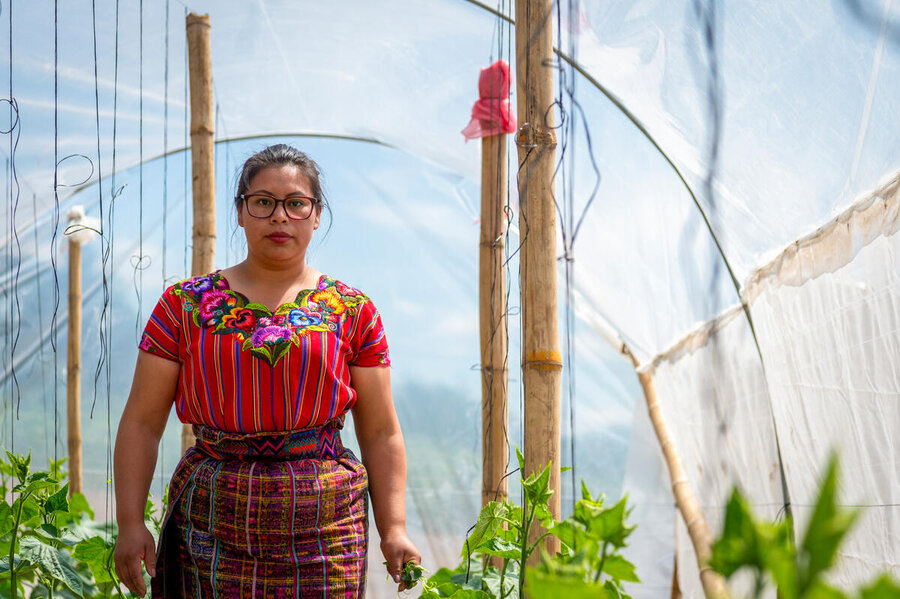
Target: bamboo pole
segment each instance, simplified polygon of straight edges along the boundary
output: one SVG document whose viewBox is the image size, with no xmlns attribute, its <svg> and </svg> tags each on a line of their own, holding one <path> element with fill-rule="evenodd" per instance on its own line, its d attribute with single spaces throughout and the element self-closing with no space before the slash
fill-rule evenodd
<svg viewBox="0 0 900 599">
<path fill-rule="evenodd" d="M 83 492 L 82 479 L 81 385 L 81 358 L 82 298 L 82 260 L 81 239 L 77 236 L 70 236 L 68 246 L 69 253 L 68 306 L 69 311 L 67 341 L 67 434 L 69 481 L 69 495 Z M 68 216 L 69 222 L 80 220 L 77 211 L 73 209 Z"/>
<path fill-rule="evenodd" d="M 695 553 L 705 596 L 709 599 L 727 599 L 729 595 L 723 578 L 708 566 L 713 539 L 712 535 L 688 481 L 686 473 L 662 415 L 652 377 L 648 371 L 641 371 L 637 360 L 627 347 L 622 351 L 630 358 L 637 372 L 645 397 L 651 422 L 660 444 L 669 472 L 676 504 L 687 528 Z"/>
<path fill-rule="evenodd" d="M 554 136 L 552 46 L 552 0 L 516 0 L 516 77 L 518 113 L 521 125 L 516 136 L 520 168 L 519 181 L 521 256 L 521 298 L 523 329 L 523 362 L 525 429 L 525 476 L 541 469 L 551 461 L 550 488 L 554 490 L 550 503 L 551 515 L 560 520 L 560 403 L 562 366 L 558 327 L 557 293 L 556 234 L 553 186 L 556 141 Z M 543 545 L 551 555 L 559 551 L 559 540 L 549 535 Z M 534 526 L 530 535 L 532 542 L 543 532 L 540 526 Z M 540 556 L 534 552 L 532 562 Z"/>
<path fill-rule="evenodd" d="M 209 16 L 190 13 L 186 19 L 189 59 L 189 72 L 191 115 L 190 135 L 191 139 L 193 210 L 193 233 L 192 276 L 204 275 L 214 270 L 215 227 L 214 130 L 214 111 L 212 78 Z M 184 424 L 182 428 L 182 454 L 196 441 L 190 425 Z"/>
<path fill-rule="evenodd" d="M 480 289 L 479 298 L 481 349 L 483 471 L 482 506 L 493 500 L 504 501 L 508 496 L 508 485 L 504 477 L 508 458 L 507 434 L 508 412 L 507 392 L 508 388 L 506 298 L 505 278 L 503 270 L 504 252 L 504 220 L 503 208 L 506 195 L 506 134 L 502 133 L 482 138 L 481 226 L 479 260 Z"/>
</svg>

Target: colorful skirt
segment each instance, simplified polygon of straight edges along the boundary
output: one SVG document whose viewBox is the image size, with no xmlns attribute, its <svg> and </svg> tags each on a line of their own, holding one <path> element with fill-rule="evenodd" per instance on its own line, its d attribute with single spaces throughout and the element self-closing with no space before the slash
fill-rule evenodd
<svg viewBox="0 0 900 599">
<path fill-rule="evenodd" d="M 187 451 L 176 468 L 168 491 L 169 505 L 162 525 L 157 553 L 157 576 L 151 580 L 152 597 L 217 597 L 223 599 L 251 597 L 280 598 L 363 598 L 365 594 L 368 536 L 368 481 L 365 468 L 351 451 L 343 447 L 339 438 L 344 419 L 336 418 L 319 427 L 283 433 L 235 434 L 195 425 L 196 445 Z"/>
</svg>

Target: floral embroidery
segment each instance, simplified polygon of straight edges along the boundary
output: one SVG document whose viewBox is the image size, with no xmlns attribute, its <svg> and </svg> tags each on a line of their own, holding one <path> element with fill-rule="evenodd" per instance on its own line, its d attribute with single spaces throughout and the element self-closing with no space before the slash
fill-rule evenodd
<svg viewBox="0 0 900 599">
<path fill-rule="evenodd" d="M 273 314 L 264 304 L 249 303 L 243 295 L 230 289 L 227 281 L 219 272 L 187 280 L 175 285 L 175 294 L 182 298 L 183 309 L 189 313 L 194 324 L 212 328 L 214 334 L 234 334 L 246 350 L 273 366 L 287 353 L 292 344 L 299 346 L 303 337 L 314 332 L 336 331 L 342 321 L 356 313 L 358 306 L 368 299 L 363 293 L 326 276 L 321 277 L 316 289 L 300 291 L 294 302 L 283 303 Z"/>
</svg>

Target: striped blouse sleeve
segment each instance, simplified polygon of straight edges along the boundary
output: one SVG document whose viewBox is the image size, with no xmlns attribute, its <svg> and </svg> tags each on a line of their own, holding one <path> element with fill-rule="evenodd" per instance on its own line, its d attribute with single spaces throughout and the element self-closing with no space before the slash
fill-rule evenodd
<svg viewBox="0 0 900 599">
<path fill-rule="evenodd" d="M 175 288 L 173 284 L 164 292 L 151 314 L 142 335 L 139 348 L 144 351 L 174 361 L 182 361 L 180 357 L 179 344 L 181 337 L 181 325 L 182 303 L 180 297 L 175 294 Z"/>
<path fill-rule="evenodd" d="M 371 300 L 367 300 L 359 306 L 359 310 L 356 316 L 357 320 L 351 341 L 352 356 L 348 364 L 355 366 L 390 366 L 389 350 L 381 317 Z"/>
</svg>

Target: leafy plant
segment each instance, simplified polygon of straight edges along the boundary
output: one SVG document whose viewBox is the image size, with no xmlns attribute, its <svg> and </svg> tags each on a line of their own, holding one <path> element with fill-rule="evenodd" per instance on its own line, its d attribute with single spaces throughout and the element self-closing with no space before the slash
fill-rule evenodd
<svg viewBox="0 0 900 599">
<path fill-rule="evenodd" d="M 551 463 L 544 468 L 521 481 L 525 499 L 523 507 L 509 501 L 491 502 L 484 506 L 461 551 L 462 562 L 454 569 L 442 568 L 423 582 L 422 599 L 450 597 L 457 599 L 523 599 L 526 588 L 531 599 L 560 599 L 628 597 L 622 589 L 622 582 L 639 582 L 634 566 L 618 553 L 634 528 L 625 523 L 628 512 L 625 498 L 610 508 L 604 507 L 602 498 L 593 498 L 583 482 L 582 495 L 570 517 L 558 522 L 553 519 L 548 505 L 554 491 L 549 488 Z M 561 550 L 554 556 L 547 555 L 541 543 L 551 534 L 560 540 Z M 529 543 L 530 532 L 539 522 L 545 532 Z M 542 555 L 537 567 L 527 566 L 530 557 L 539 549 Z M 524 471 L 524 458 L 517 447 L 516 451 L 520 471 Z M 501 566 L 482 566 L 487 558 Z"/>
<path fill-rule="evenodd" d="M 838 471 L 837 458 L 833 455 L 829 461 L 810 520 L 798 547 L 793 540 L 793 523 L 790 516 L 779 522 L 762 522 L 755 518 L 746 500 L 738 489 L 734 490 L 727 505 L 723 532 L 712 548 L 711 567 L 727 579 L 743 568 L 749 568 L 753 572 L 755 583 L 752 597 L 760 598 L 770 581 L 774 582 L 780 599 L 848 599 L 848 595 L 824 582 L 825 575 L 834 562 L 839 546 L 859 516 L 859 510 L 842 508 L 837 504 Z M 900 587 L 886 575 L 852 596 L 862 599 L 900 599 Z"/>
<path fill-rule="evenodd" d="M 93 521 L 94 513 L 82 493 L 75 493 L 69 498 L 69 485 L 61 482 L 67 476 L 63 467 L 65 460 L 51 461 L 47 471 L 31 472 L 31 455 L 24 456 L 7 452 L 7 461 L 0 459 L 0 473 L 3 477 L 0 494 L 0 597 L 96 598 L 126 596 L 111 565 L 117 530 L 114 523 L 98 524 Z M 148 500 L 145 517 L 151 530 L 158 535 L 160 521 L 153 503 Z"/>
</svg>

